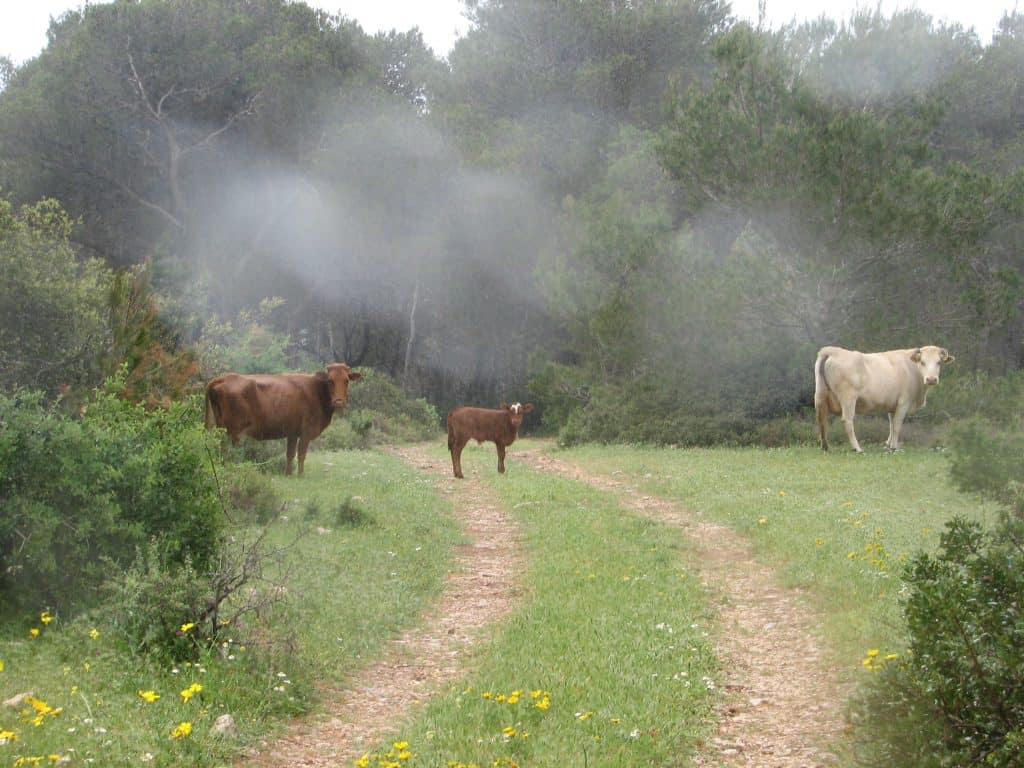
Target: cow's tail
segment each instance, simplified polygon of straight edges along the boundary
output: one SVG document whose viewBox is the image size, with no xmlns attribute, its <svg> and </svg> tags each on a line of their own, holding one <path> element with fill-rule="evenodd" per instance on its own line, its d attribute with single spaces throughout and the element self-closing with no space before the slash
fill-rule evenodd
<svg viewBox="0 0 1024 768">
<path fill-rule="evenodd" d="M 815 386 L 814 401 L 816 418 L 822 451 L 828 451 L 827 429 L 830 410 L 829 402 L 830 398 L 830 389 L 825 374 L 825 365 L 830 356 L 831 348 L 825 347 L 820 350 L 815 361 Z"/>
<path fill-rule="evenodd" d="M 447 441 L 449 453 L 453 452 L 455 440 L 454 427 L 452 421 L 452 414 L 449 413 L 446 420 L 448 441 Z"/>
<path fill-rule="evenodd" d="M 216 426 L 217 418 L 216 406 L 214 401 L 215 395 L 215 391 L 212 384 L 207 386 L 205 393 L 205 404 L 204 423 L 206 428 L 209 429 Z"/>
</svg>

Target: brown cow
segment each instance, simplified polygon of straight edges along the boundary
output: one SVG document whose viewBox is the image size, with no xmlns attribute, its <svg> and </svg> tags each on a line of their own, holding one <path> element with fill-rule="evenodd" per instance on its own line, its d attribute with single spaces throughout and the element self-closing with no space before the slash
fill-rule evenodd
<svg viewBox="0 0 1024 768">
<path fill-rule="evenodd" d="M 862 452 L 853 427 L 855 414 L 885 411 L 889 415 L 890 429 L 886 445 L 891 452 L 899 448 L 899 435 L 904 418 L 925 406 L 929 388 L 939 383 L 940 366 L 952 363 L 955 358 L 944 348 L 933 346 L 869 353 L 828 346 L 819 351 L 814 365 L 815 383 L 814 400 L 822 450 L 828 451 L 827 429 L 829 414 L 840 414 L 851 446 L 858 453 Z"/>
<path fill-rule="evenodd" d="M 476 439 L 479 445 L 486 440 L 496 443 L 498 459 L 498 471 L 503 474 L 505 470 L 504 461 L 507 447 L 515 441 L 524 414 L 533 411 L 533 403 L 521 404 L 517 402 L 511 405 L 503 402 L 498 410 L 469 407 L 459 407 L 451 411 L 447 416 L 448 445 L 452 458 L 454 477 L 464 478 L 461 467 L 461 452 L 470 439 Z"/>
<path fill-rule="evenodd" d="M 214 425 L 224 428 L 235 445 L 243 435 L 259 440 L 287 438 L 285 475 L 292 474 L 293 460 L 298 449 L 298 475 L 303 475 L 305 458 L 308 446 L 331 422 L 335 410 L 343 410 L 347 403 L 349 382 L 361 380 L 362 375 L 342 363 L 336 363 L 315 374 L 244 375 L 229 373 L 213 379 L 206 387 L 205 423 L 208 428 Z"/>
</svg>

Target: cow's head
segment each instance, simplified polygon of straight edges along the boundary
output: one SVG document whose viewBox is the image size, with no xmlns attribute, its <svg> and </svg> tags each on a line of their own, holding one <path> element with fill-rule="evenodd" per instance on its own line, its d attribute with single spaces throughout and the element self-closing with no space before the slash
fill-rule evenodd
<svg viewBox="0 0 1024 768">
<path fill-rule="evenodd" d="M 517 402 L 511 405 L 504 403 L 501 404 L 501 409 L 507 412 L 513 430 L 518 431 L 523 419 L 524 414 L 533 411 L 533 403 L 522 404 Z"/>
<path fill-rule="evenodd" d="M 327 366 L 326 375 L 331 404 L 335 409 L 344 410 L 347 404 L 349 382 L 361 380 L 362 373 L 352 371 L 345 363 L 336 363 Z"/>
<path fill-rule="evenodd" d="M 910 359 L 918 365 L 924 382 L 928 387 L 939 383 L 940 365 L 952 363 L 955 359 L 946 349 L 935 346 L 925 346 L 914 350 Z"/>
</svg>

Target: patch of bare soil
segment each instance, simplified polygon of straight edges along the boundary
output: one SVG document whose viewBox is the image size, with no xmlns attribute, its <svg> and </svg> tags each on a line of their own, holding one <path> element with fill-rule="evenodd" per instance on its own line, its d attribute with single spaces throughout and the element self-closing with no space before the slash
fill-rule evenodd
<svg viewBox="0 0 1024 768">
<path fill-rule="evenodd" d="M 621 479 L 598 474 L 535 449 L 517 452 L 517 459 L 539 470 L 549 472 L 616 493 L 625 507 L 683 531 L 693 553 L 693 565 L 718 606 L 714 641 L 723 666 L 726 690 L 717 733 L 694 763 L 700 766 L 775 768 L 814 768 L 833 764 L 835 759 L 826 744 L 845 728 L 841 712 L 842 695 L 836 670 L 829 665 L 815 633 L 815 618 L 798 590 L 782 588 L 774 571 L 756 560 L 749 542 L 730 528 L 711 523 L 669 501 L 645 495 Z"/>
<path fill-rule="evenodd" d="M 244 765 L 265 768 L 321 768 L 346 766 L 381 742 L 415 707 L 465 671 L 472 658 L 474 649 L 492 625 L 509 613 L 519 592 L 514 574 L 521 572 L 521 537 L 515 525 L 480 479 L 454 480 L 447 460 L 434 459 L 422 445 L 397 449 L 393 452 L 421 471 L 435 478 L 442 492 L 451 496 L 454 510 L 468 543 L 459 549 L 439 602 L 418 628 L 406 632 L 392 643 L 383 659 L 359 673 L 344 691 L 322 690 L 325 702 L 322 712 L 314 718 L 295 722 L 283 738 L 267 745 Z"/>
</svg>

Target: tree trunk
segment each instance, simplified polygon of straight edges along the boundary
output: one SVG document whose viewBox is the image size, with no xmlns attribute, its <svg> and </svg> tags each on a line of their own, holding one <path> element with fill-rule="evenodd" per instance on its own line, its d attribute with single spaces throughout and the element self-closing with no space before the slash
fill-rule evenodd
<svg viewBox="0 0 1024 768">
<path fill-rule="evenodd" d="M 418 301 L 419 283 L 419 279 L 415 282 L 409 318 L 409 334 L 405 352 L 402 379 L 402 384 L 404 390 L 408 391 L 409 382 L 408 378 L 411 355 L 416 333 L 415 316 Z"/>
</svg>

